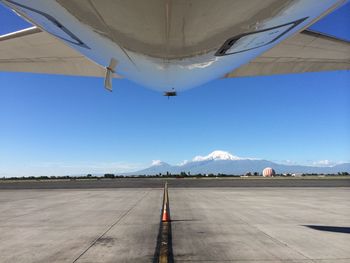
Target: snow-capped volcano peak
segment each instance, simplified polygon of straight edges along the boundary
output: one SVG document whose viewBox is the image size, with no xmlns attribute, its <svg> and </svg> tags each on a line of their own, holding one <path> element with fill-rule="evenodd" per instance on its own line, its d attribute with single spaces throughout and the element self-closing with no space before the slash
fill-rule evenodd
<svg viewBox="0 0 350 263">
<path fill-rule="evenodd" d="M 198 156 L 194 157 L 193 161 L 196 162 L 200 161 L 215 160 L 242 160 L 242 158 L 233 155 L 228 152 L 219 150 L 215 150 L 217 151 L 214 151 L 208 155 L 206 156 Z"/>
<path fill-rule="evenodd" d="M 153 160 L 151 166 L 161 166 L 166 164 L 166 163 L 160 160 Z"/>
</svg>

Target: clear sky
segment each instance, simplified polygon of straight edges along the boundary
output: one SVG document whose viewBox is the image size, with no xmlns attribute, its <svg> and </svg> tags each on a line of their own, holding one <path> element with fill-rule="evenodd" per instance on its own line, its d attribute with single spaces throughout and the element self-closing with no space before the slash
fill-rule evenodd
<svg viewBox="0 0 350 263">
<path fill-rule="evenodd" d="M 148 166 L 154 160 L 160 159 L 174 165 L 197 155 L 206 155 L 215 150 L 226 150 L 237 156 L 261 158 L 283 163 L 312 164 L 350 162 L 350 71 L 338 72 L 315 73 L 217 80 L 200 87 L 181 93 L 178 97 L 170 99 L 127 80 L 114 80 L 114 92 L 110 93 L 103 89 L 103 79 L 33 74 L 0 72 L 0 176 L 23 175 L 58 175 L 101 172 L 117 172 L 135 170 Z M 311 28 L 350 40 L 350 3 L 317 23 Z M 23 20 L 0 6 L 0 35 L 29 26 Z"/>
</svg>

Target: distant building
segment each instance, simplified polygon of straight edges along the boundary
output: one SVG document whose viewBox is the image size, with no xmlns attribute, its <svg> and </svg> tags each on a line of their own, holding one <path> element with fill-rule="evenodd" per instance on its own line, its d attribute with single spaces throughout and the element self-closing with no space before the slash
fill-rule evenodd
<svg viewBox="0 0 350 263">
<path fill-rule="evenodd" d="M 264 169 L 262 173 L 263 176 L 266 177 L 273 177 L 275 174 L 275 170 L 269 167 L 268 167 Z"/>
</svg>

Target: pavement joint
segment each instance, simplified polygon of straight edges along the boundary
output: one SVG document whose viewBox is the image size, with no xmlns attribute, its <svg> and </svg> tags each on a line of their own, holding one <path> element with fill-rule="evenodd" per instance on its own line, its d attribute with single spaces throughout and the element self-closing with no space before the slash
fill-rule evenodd
<svg viewBox="0 0 350 263">
<path fill-rule="evenodd" d="M 111 225 L 97 238 L 76 258 L 71 262 L 74 263 L 78 261 L 87 251 L 91 248 L 102 238 L 115 226 L 124 218 L 138 205 L 141 200 L 143 200 L 150 191 L 147 191 L 123 214 Z"/>
</svg>

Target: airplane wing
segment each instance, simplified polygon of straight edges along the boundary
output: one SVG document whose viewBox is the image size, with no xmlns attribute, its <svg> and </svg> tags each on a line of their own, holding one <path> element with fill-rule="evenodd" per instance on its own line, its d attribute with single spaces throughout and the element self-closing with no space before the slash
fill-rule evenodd
<svg viewBox="0 0 350 263">
<path fill-rule="evenodd" d="M 284 41 L 250 62 L 231 72 L 224 76 L 227 77 L 254 76 L 295 73 L 340 70 L 350 70 L 350 43 L 344 40 L 337 39 L 326 35 L 306 30 Z M 36 27 L 30 28 L 0 36 L 0 71 L 41 73 L 86 76 L 93 76 L 104 77 L 106 73 L 106 69 L 100 66 L 79 53 L 54 37 Z M 115 74 L 112 77 L 120 77 Z"/>
<path fill-rule="evenodd" d="M 251 61 L 247 64 L 225 75 L 226 78 L 246 76 L 254 76 L 282 74 L 325 71 L 342 70 L 350 70 L 350 42 L 319 33 L 307 30 L 306 30 L 282 42 L 260 56 Z"/>
<path fill-rule="evenodd" d="M 30 28 L 0 36 L 0 71 L 19 72 L 44 73 L 53 74 L 85 76 L 95 76 L 104 77 L 106 73 L 106 69 L 95 63 L 47 33 L 42 31 L 36 27 L 32 27 Z"/>
</svg>

